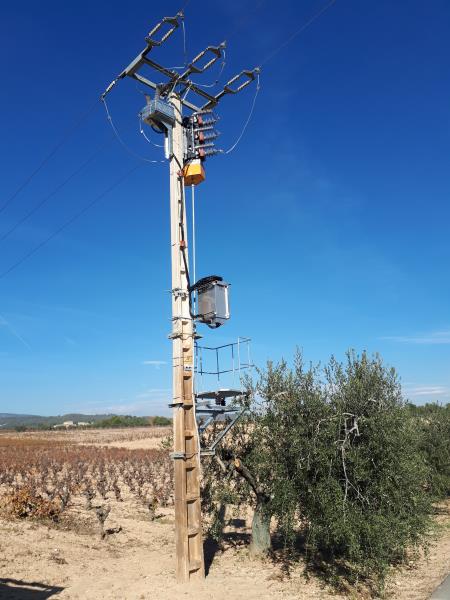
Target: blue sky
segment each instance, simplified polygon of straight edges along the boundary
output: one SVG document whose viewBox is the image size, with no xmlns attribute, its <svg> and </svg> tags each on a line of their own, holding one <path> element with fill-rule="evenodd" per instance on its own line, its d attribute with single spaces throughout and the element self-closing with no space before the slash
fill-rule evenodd
<svg viewBox="0 0 450 600">
<path fill-rule="evenodd" d="M 219 273 L 232 283 L 232 320 L 217 332 L 202 331 L 209 345 L 231 342 L 239 335 L 252 337 L 254 361 L 261 366 L 267 359 L 291 358 L 296 346 L 302 347 L 306 360 L 325 360 L 332 354 L 342 357 L 348 347 L 379 353 L 400 372 L 405 392 L 415 402 L 450 401 L 450 238 L 449 234 L 450 62 L 450 4 L 444 0 L 362 2 L 355 0 L 340 0 L 264 65 L 254 115 L 235 152 L 206 161 L 207 181 L 197 188 L 197 276 Z M 0 215 L 0 237 L 92 155 L 93 161 L 0 244 L 1 274 L 129 170 L 139 165 L 121 184 L 24 263 L 0 279 L 0 412 L 59 414 L 70 411 L 164 414 L 170 391 L 170 273 L 167 163 L 142 163 L 126 153 L 114 139 L 100 103 L 84 123 Z M 96 99 L 110 81 L 143 48 L 145 35 L 160 18 L 181 8 L 177 2 L 92 3 L 48 1 L 42 5 L 29 1 L 3 5 L 0 27 L 0 60 L 3 76 L 0 103 L 1 206 Z M 324 4 L 314 0 L 191 2 L 186 7 L 187 50 L 190 57 L 206 46 L 228 40 L 225 78 L 257 65 Z M 109 96 L 110 111 L 123 137 L 136 154 L 160 161 L 162 153 L 139 135 L 137 113 L 145 101 L 133 81 L 122 81 Z M 254 88 L 234 97 L 226 97 L 219 107 L 222 148 L 230 147 L 239 134 L 252 102 Z M 177 33 L 153 57 L 170 66 L 183 60 L 181 34 Z M 213 72 L 203 82 L 215 81 Z"/>
</svg>

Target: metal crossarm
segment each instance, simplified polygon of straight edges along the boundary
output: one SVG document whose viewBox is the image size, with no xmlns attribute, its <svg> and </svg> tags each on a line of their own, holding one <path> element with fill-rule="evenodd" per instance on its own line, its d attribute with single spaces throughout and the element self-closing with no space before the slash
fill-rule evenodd
<svg viewBox="0 0 450 600">
<path fill-rule="evenodd" d="M 111 82 L 101 97 L 102 99 L 109 93 L 119 80 L 127 76 L 133 76 L 138 69 L 142 66 L 144 59 L 153 47 L 162 45 L 174 32 L 179 27 L 181 20 L 185 18 L 183 12 L 179 12 L 173 17 L 164 17 L 149 33 L 145 40 L 147 44 L 146 48 Z M 158 40 L 153 39 L 153 37 L 165 24 L 169 24 L 171 26 L 167 32 Z M 154 84 L 149 86 L 155 89 Z M 148 82 L 151 84 L 154 82 Z"/>
<path fill-rule="evenodd" d="M 144 49 L 117 77 L 102 94 L 103 99 L 121 78 L 130 77 L 154 90 L 159 89 L 162 96 L 169 95 L 178 85 L 182 105 L 194 112 L 212 108 L 216 106 L 224 95 L 239 93 L 253 81 L 260 70 L 256 68 L 252 70 L 244 70 L 229 80 L 218 94 L 214 95 L 207 92 L 191 80 L 189 76 L 202 74 L 212 67 L 218 60 L 223 59 L 226 41 L 216 46 L 212 45 L 208 46 L 194 57 L 182 73 L 165 67 L 148 57 L 153 48 L 161 46 L 174 32 L 179 27 L 184 16 L 181 11 L 173 17 L 164 17 L 149 33 L 145 40 L 147 45 Z M 166 78 L 166 82 L 158 83 L 154 82 L 140 72 L 143 67 L 149 67 Z M 200 107 L 192 102 L 188 101 L 183 97 L 183 93 L 188 91 L 195 94 L 205 103 Z M 169 29 L 159 40 L 154 37 L 164 25 L 169 25 Z"/>
</svg>

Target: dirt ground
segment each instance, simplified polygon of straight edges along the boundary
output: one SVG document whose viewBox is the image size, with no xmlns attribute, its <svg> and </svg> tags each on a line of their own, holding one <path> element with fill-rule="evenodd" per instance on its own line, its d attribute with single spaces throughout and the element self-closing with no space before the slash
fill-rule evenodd
<svg viewBox="0 0 450 600">
<path fill-rule="evenodd" d="M 111 512 L 107 522 L 107 528 L 122 527 L 121 531 L 107 536 L 104 540 L 99 537 L 95 516 L 85 510 L 81 496 L 75 499 L 61 523 L 49 526 L 25 520 L 0 519 L 0 599 L 41 600 L 48 598 L 60 598 L 75 600 L 138 600 L 142 599 L 167 600 L 192 596 L 199 600 L 285 600 L 343 598 L 328 588 L 317 578 L 304 579 L 302 564 L 291 575 L 290 579 L 284 579 L 278 566 L 249 558 L 245 544 L 239 544 L 248 534 L 248 522 L 243 521 L 234 538 L 235 542 L 223 552 L 214 554 L 214 548 L 206 546 L 206 561 L 208 574 L 205 580 L 185 586 L 176 585 L 174 570 L 174 517 L 172 508 L 160 509 L 158 520 L 151 522 L 144 507 L 130 494 L 120 503 L 111 501 Z M 388 586 L 389 597 L 401 600 L 425 600 L 450 570 L 450 505 L 445 505 L 438 516 L 440 532 L 428 555 L 392 574 Z M 148 448 L 164 436 L 148 431 L 87 432 L 77 439 L 78 444 L 94 443 L 136 448 Z"/>
</svg>

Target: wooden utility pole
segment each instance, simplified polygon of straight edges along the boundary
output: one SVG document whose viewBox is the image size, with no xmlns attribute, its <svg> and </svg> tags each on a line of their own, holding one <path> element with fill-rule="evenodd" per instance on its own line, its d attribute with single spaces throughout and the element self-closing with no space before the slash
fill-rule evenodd
<svg viewBox="0 0 450 600">
<path fill-rule="evenodd" d="M 168 99 L 174 108 L 176 121 L 173 130 L 173 147 L 170 162 L 170 210 L 171 232 L 172 284 L 172 321 L 173 367 L 173 413 L 174 447 L 175 507 L 176 554 L 176 570 L 178 582 L 186 582 L 193 578 L 204 578 L 204 567 L 200 491 L 200 465 L 199 444 L 195 413 L 195 403 L 193 386 L 194 366 L 194 326 L 190 308 L 187 237 L 185 210 L 184 183 L 182 173 L 184 157 L 183 146 L 182 105 L 179 96 L 174 93 Z"/>
<path fill-rule="evenodd" d="M 140 113 L 140 120 L 166 135 L 166 158 L 170 158 L 170 197 L 172 284 L 172 332 L 170 336 L 173 344 L 173 417 L 174 439 L 175 507 L 176 564 L 177 581 L 183 582 L 204 577 L 204 565 L 201 514 L 200 487 L 200 453 L 193 382 L 194 372 L 194 324 L 190 306 L 189 275 L 183 168 L 195 162 L 202 173 L 201 160 L 218 153 L 213 141 L 218 134 L 210 133 L 216 119 L 211 115 L 203 124 L 205 128 L 195 139 L 191 139 L 191 146 L 185 157 L 185 129 L 182 122 L 182 106 L 190 111 L 190 118 L 196 114 L 195 123 L 202 128 L 198 116 L 210 113 L 226 95 L 238 93 L 255 81 L 259 81 L 259 68 L 244 70 L 233 77 L 215 94 L 210 93 L 190 79 L 192 74 L 199 76 L 221 60 L 223 69 L 225 62 L 225 43 L 215 46 L 208 46 L 188 63 L 182 73 L 173 68 L 167 68 L 154 61 L 151 54 L 153 48 L 163 45 L 180 26 L 184 18 L 183 12 L 179 12 L 173 17 L 164 17 L 145 37 L 146 46 L 140 53 L 107 87 L 101 97 L 114 130 L 117 135 L 106 105 L 106 97 L 121 79 L 128 77 L 155 92 L 155 97 Z M 151 69 L 163 83 L 157 83 L 148 78 Z M 187 99 L 188 92 L 198 98 L 194 103 Z M 175 110 L 175 119 L 171 107 Z"/>
</svg>

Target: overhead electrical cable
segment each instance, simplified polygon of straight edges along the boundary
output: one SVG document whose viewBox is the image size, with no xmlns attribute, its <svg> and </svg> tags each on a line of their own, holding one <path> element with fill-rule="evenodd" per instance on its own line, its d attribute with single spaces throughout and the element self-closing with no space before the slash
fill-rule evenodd
<svg viewBox="0 0 450 600">
<path fill-rule="evenodd" d="M 234 144 L 227 150 L 226 149 L 225 154 L 231 153 L 237 146 L 241 140 L 252 117 L 254 110 L 256 102 L 257 97 L 260 89 L 260 76 L 258 72 L 257 77 L 257 81 L 256 88 L 251 107 L 250 112 L 241 132 Z"/>
<path fill-rule="evenodd" d="M 246 13 L 231 31 L 225 38 L 227 41 L 234 37 L 239 30 L 247 23 L 254 14 L 258 12 L 266 1 L 267 0 L 260 0 L 255 6 Z"/>
<path fill-rule="evenodd" d="M 306 29 L 336 2 L 336 0 L 330 0 L 330 1 L 310 17 L 304 24 L 291 34 L 291 36 L 271 52 L 259 65 L 260 68 L 268 62 L 279 52 L 284 48 Z M 258 73 L 257 78 L 257 85 L 251 108 L 249 115 L 239 136 L 234 144 L 229 149 L 225 151 L 225 154 L 229 154 L 234 150 L 241 140 L 252 117 L 260 87 L 260 77 Z M 259 8 L 262 3 L 260 3 Z"/>
<path fill-rule="evenodd" d="M 223 72 L 226 65 L 226 55 L 225 48 L 222 48 L 222 60 L 220 69 L 216 78 L 214 82 L 207 84 L 202 84 L 196 83 L 197 88 L 198 87 L 205 88 L 210 88 L 216 86 L 219 82 Z"/>
<path fill-rule="evenodd" d="M 34 214 L 54 196 L 66 185 L 81 172 L 92 162 L 96 159 L 110 142 L 108 141 L 100 146 L 94 154 L 84 162 L 51 192 L 47 195 L 27 213 L 21 218 L 8 230 L 4 234 L 0 236 L 0 242 L 4 241 L 8 237 L 15 231 L 29 218 Z"/>
<path fill-rule="evenodd" d="M 315 13 L 303 24 L 295 31 L 283 42 L 268 55 L 266 57 L 259 65 L 260 67 L 264 65 L 268 62 L 285 47 L 295 39 L 298 35 L 304 31 L 325 12 L 335 4 L 337 0 L 331 0 Z"/>
<path fill-rule="evenodd" d="M 90 115 L 98 105 L 98 100 L 96 100 L 94 104 L 77 120 L 73 126 L 68 129 L 62 138 L 50 152 L 14 192 L 0 207 L 0 214 L 11 204 L 20 193 L 52 158 L 64 145 L 70 138 L 73 134 L 83 123 Z"/>
<path fill-rule="evenodd" d="M 149 159 L 138 154 L 133 150 L 124 142 L 119 133 L 112 119 L 105 97 L 102 97 L 101 99 L 106 111 L 107 118 L 113 131 L 115 136 L 127 153 L 141 161 L 149 163 L 164 163 L 164 160 L 159 160 Z"/>
<path fill-rule="evenodd" d="M 142 120 L 139 116 L 139 126 L 140 132 L 146 141 L 154 146 L 158 148 L 164 148 L 164 145 L 162 144 L 158 144 L 147 137 L 144 130 L 142 126 Z"/>
<path fill-rule="evenodd" d="M 184 14 L 181 22 L 183 38 L 183 48 L 184 64 L 179 66 L 175 66 L 167 67 L 167 69 L 172 70 L 182 70 L 186 69 L 187 65 L 187 55 L 186 34 L 186 29 L 185 27 Z"/>
<path fill-rule="evenodd" d="M 34 247 L 11 266 L 0 274 L 0 279 L 2 279 L 22 264 L 28 259 L 36 253 L 64 230 L 71 225 L 108 194 L 112 191 L 135 171 L 143 165 L 138 164 L 134 166 L 118 179 L 109 187 L 97 196 L 77 213 L 65 222 L 45 239 Z"/>
</svg>

